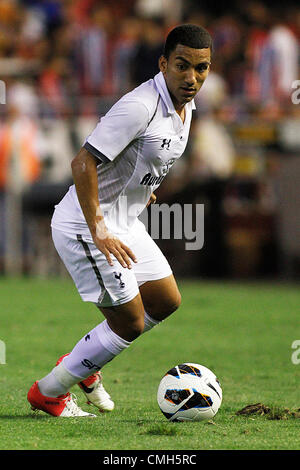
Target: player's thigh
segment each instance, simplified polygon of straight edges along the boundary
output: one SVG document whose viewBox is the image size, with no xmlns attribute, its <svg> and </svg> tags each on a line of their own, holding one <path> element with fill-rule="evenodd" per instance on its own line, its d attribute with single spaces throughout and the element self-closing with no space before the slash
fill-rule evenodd
<svg viewBox="0 0 300 470">
<path fill-rule="evenodd" d="M 181 300 L 181 296 L 175 279 L 168 261 L 162 252 L 159 247 L 146 231 L 141 231 L 135 245 L 135 251 L 138 261 L 133 267 L 136 277 L 144 306 L 147 313 L 155 319 L 162 320 L 168 316 L 176 310 L 180 304 Z"/>
<path fill-rule="evenodd" d="M 160 279 L 146 282 L 139 287 L 144 307 L 147 313 L 155 319 L 159 320 L 163 320 L 175 311 L 180 306 L 181 300 L 181 295 L 175 279 L 173 275 L 168 275 L 170 276 Z"/>
</svg>

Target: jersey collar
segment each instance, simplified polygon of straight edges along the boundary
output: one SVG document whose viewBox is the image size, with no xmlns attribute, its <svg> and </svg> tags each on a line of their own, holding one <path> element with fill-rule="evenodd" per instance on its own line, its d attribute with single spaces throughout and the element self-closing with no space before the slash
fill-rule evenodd
<svg viewBox="0 0 300 470">
<path fill-rule="evenodd" d="M 159 72 L 156 76 L 155 74 L 154 80 L 155 84 L 160 95 L 167 108 L 169 114 L 172 114 L 176 112 L 176 111 L 166 84 L 164 76 L 162 72 Z M 190 102 L 191 104 L 191 108 L 192 110 L 196 109 L 196 105 L 195 104 L 194 99 Z"/>
</svg>

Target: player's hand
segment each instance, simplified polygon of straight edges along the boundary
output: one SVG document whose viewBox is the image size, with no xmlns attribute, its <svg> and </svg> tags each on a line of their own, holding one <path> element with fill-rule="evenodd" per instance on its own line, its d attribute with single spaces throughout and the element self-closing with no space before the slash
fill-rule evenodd
<svg viewBox="0 0 300 470">
<path fill-rule="evenodd" d="M 93 238 L 94 242 L 97 248 L 105 255 L 108 262 L 110 266 L 114 265 L 111 255 L 114 255 L 121 265 L 125 268 L 131 269 L 132 267 L 131 260 L 136 263 L 137 259 L 131 249 L 124 244 L 120 239 L 116 237 L 108 231 L 102 219 L 97 223 L 95 236 L 94 234 Z"/>
<path fill-rule="evenodd" d="M 147 208 L 150 204 L 154 204 L 156 203 L 156 199 L 157 199 L 155 194 L 153 193 L 152 193 L 146 206 Z"/>
</svg>

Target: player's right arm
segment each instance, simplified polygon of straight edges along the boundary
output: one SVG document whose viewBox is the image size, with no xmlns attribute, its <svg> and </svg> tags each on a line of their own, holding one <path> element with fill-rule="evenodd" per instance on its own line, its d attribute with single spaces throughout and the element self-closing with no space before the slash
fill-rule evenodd
<svg viewBox="0 0 300 470">
<path fill-rule="evenodd" d="M 71 165 L 73 178 L 79 202 L 90 231 L 91 235 L 96 246 L 106 257 L 108 262 L 112 267 L 113 263 L 111 255 L 114 255 L 123 267 L 131 269 L 131 260 L 135 262 L 137 261 L 133 252 L 123 243 L 116 237 L 109 232 L 105 224 L 104 218 L 101 209 L 98 194 L 97 159 L 83 147 L 72 161 Z"/>
</svg>

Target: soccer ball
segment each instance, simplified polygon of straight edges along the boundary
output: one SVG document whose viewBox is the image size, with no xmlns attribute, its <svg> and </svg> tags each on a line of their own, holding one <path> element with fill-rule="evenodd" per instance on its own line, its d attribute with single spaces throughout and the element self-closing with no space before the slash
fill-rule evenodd
<svg viewBox="0 0 300 470">
<path fill-rule="evenodd" d="M 213 418 L 219 410 L 222 400 L 222 390 L 219 382 L 214 373 L 206 367 L 195 363 L 185 363 L 176 366 L 169 370 L 164 376 L 160 382 L 157 393 L 157 401 L 160 409 L 166 418 L 170 421 L 200 421 Z"/>
</svg>

